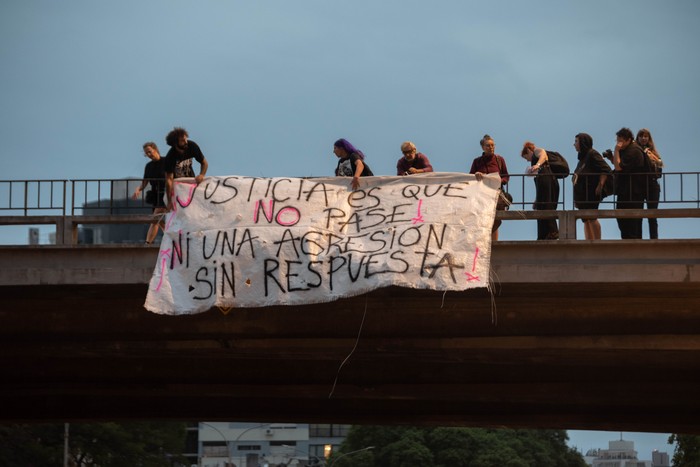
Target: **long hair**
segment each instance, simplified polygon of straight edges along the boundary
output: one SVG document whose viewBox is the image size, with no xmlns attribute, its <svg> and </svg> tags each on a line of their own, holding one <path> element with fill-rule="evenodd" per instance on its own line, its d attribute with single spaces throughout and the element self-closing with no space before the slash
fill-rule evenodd
<svg viewBox="0 0 700 467">
<path fill-rule="evenodd" d="M 588 134 L 583 132 L 576 135 L 576 137 L 578 140 L 579 148 L 578 159 L 581 160 L 584 158 L 593 147 L 593 141 L 592 137 Z"/>
<path fill-rule="evenodd" d="M 636 138 L 637 145 L 638 144 L 644 148 L 640 142 L 640 136 L 647 136 L 649 140 L 648 144 L 646 147 L 650 149 L 657 157 L 660 157 L 654 143 L 653 138 L 649 130 L 645 128 L 641 128 L 637 133 Z"/>
<path fill-rule="evenodd" d="M 350 142 L 345 139 L 341 138 L 334 143 L 334 147 L 337 147 L 345 150 L 348 155 L 355 153 L 359 156 L 362 161 L 365 157 L 363 152 L 354 147 Z"/>
<path fill-rule="evenodd" d="M 176 127 L 170 131 L 166 137 L 166 143 L 171 147 L 176 147 L 179 139 L 182 136 L 190 137 L 184 128 L 180 127 Z"/>
</svg>

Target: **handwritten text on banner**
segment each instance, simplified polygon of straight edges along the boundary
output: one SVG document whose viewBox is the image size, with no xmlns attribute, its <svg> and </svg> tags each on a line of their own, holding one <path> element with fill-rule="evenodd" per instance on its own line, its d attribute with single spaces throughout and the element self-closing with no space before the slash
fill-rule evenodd
<svg viewBox="0 0 700 467">
<path fill-rule="evenodd" d="M 205 311 L 213 307 L 258 307 L 274 305 L 296 305 L 331 301 L 391 285 L 439 290 L 462 290 L 488 286 L 491 246 L 491 230 L 500 179 L 496 176 L 487 176 L 478 183 L 472 175 L 454 173 L 435 173 L 418 176 L 362 178 L 360 190 L 351 191 L 349 178 L 293 178 L 211 177 L 198 186 L 189 179 L 175 180 L 176 208 L 169 216 L 145 305 L 148 310 L 164 314 L 191 314 Z"/>
</svg>

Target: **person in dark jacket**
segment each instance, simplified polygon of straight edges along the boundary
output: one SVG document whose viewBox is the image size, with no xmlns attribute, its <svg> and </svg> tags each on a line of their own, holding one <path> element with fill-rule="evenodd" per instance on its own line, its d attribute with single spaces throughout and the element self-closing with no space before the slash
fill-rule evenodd
<svg viewBox="0 0 700 467">
<path fill-rule="evenodd" d="M 607 178 L 612 176 L 611 169 L 600 153 L 593 148 L 593 139 L 588 133 L 580 133 L 575 136 L 574 146 L 578 154 L 578 163 L 572 179 L 574 203 L 576 208 L 590 210 L 598 209 L 603 197 L 603 191 Z M 601 239 L 601 225 L 597 218 L 583 218 L 585 239 L 590 240 Z"/>
<path fill-rule="evenodd" d="M 646 190 L 648 168 L 643 150 L 634 140 L 634 136 L 630 128 L 622 128 L 616 133 L 617 141 L 614 152 L 613 159 L 616 175 L 616 192 L 617 198 L 616 209 L 643 209 L 645 199 L 647 195 Z M 618 218 L 617 222 L 620 230 L 622 239 L 642 239 L 642 217 L 638 218 Z"/>
<path fill-rule="evenodd" d="M 636 141 L 644 151 L 650 164 L 651 172 L 647 178 L 647 194 L 646 201 L 647 209 L 657 209 L 659 204 L 661 190 L 659 180 L 662 175 L 663 162 L 660 155 L 657 150 L 651 134 L 648 129 L 644 128 L 637 131 Z M 657 218 L 648 218 L 650 239 L 658 239 L 658 222 Z"/>
</svg>

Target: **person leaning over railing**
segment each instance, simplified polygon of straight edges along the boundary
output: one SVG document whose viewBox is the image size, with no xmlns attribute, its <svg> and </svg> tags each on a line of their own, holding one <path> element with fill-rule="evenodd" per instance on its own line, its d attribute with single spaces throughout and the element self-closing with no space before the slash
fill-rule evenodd
<svg viewBox="0 0 700 467">
<path fill-rule="evenodd" d="M 647 178 L 647 192 L 646 201 L 647 209 L 657 209 L 659 204 L 661 190 L 659 182 L 662 172 L 663 162 L 656 148 L 652 137 L 648 129 L 643 128 L 637 132 L 636 141 L 644 151 L 650 164 L 650 174 Z M 658 220 L 655 218 L 648 218 L 650 239 L 658 239 Z"/>
<path fill-rule="evenodd" d="M 397 162 L 397 175 L 399 176 L 433 172 L 433 168 L 428 158 L 425 154 L 418 152 L 415 144 L 409 141 L 407 141 L 401 144 L 401 151 L 403 155 Z"/>
<path fill-rule="evenodd" d="M 501 187 L 509 182 L 509 176 L 505 159 L 499 155 L 495 154 L 495 143 L 492 137 L 487 134 L 479 141 L 483 151 L 482 155 L 474 159 L 469 173 L 476 175 L 476 180 L 480 181 L 484 174 L 493 173 L 499 173 L 501 177 Z M 497 210 L 506 210 L 511 202 L 505 198 L 502 188 L 501 188 L 497 205 Z M 498 241 L 498 229 L 503 221 L 495 219 L 492 229 L 492 241 Z"/>
<path fill-rule="evenodd" d="M 173 208 L 174 199 L 174 185 L 173 180 L 182 177 L 194 177 L 196 183 L 200 184 L 203 180 L 206 174 L 208 167 L 208 163 L 200 148 L 194 141 L 190 141 L 188 133 L 184 128 L 176 127 L 166 135 L 166 142 L 171 148 L 166 155 L 165 162 L 167 202 L 168 211 Z M 192 166 L 192 158 L 200 163 L 200 174 L 195 176 Z"/>
<path fill-rule="evenodd" d="M 150 159 L 144 169 L 144 173 L 142 182 L 135 190 L 132 196 L 133 199 L 138 199 L 141 195 L 143 189 L 150 183 L 151 189 L 146 192 L 145 201 L 153 207 L 153 211 L 154 219 L 148 230 L 146 238 L 146 244 L 151 244 L 155 239 L 158 233 L 158 228 L 164 229 L 164 224 L 162 216 L 167 210 L 163 197 L 165 193 L 166 186 L 165 179 L 165 159 L 161 157 L 155 142 L 148 142 L 143 145 L 144 155 Z"/>
<path fill-rule="evenodd" d="M 338 160 L 335 172 L 335 176 L 346 177 L 352 177 L 351 186 L 354 191 L 360 188 L 360 177 L 373 176 L 371 169 L 364 160 L 365 158 L 364 153 L 356 148 L 347 140 L 340 138 L 334 144 L 333 153 L 337 156 Z"/>
<path fill-rule="evenodd" d="M 593 139 L 588 133 L 580 133 L 575 136 L 574 146 L 578 154 L 578 163 L 572 178 L 574 206 L 579 209 L 597 210 L 604 196 L 604 190 L 608 177 L 612 177 L 610 166 L 606 163 L 600 153 L 593 148 Z M 585 240 L 601 239 L 601 225 L 597 218 L 583 218 Z"/>
<path fill-rule="evenodd" d="M 521 152 L 521 156 L 531 164 L 527 171 L 531 175 L 535 176 L 536 197 L 533 205 L 533 209 L 538 210 L 556 210 L 559 197 L 559 184 L 549 164 L 547 150 L 536 147 L 534 143 L 526 141 Z M 537 219 L 537 240 L 556 240 L 560 237 L 556 219 Z"/>
</svg>

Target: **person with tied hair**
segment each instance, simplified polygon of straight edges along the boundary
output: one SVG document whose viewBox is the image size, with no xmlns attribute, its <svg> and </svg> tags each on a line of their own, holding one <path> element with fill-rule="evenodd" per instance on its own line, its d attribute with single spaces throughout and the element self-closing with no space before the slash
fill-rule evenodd
<svg viewBox="0 0 700 467">
<path fill-rule="evenodd" d="M 653 139 L 649 130 L 645 128 L 638 130 L 636 137 L 636 141 L 646 154 L 650 167 L 650 173 L 647 179 L 647 192 L 646 201 L 647 209 L 657 209 L 659 204 L 660 196 L 661 191 L 659 181 L 662 172 L 663 162 L 655 146 Z M 648 218 L 650 239 L 658 239 L 658 222 L 657 218 Z"/>
<path fill-rule="evenodd" d="M 556 210 L 559 197 L 559 184 L 550 167 L 546 150 L 536 147 L 534 143 L 526 140 L 520 155 L 532 165 L 528 169 L 528 173 L 535 176 L 536 197 L 533 205 L 533 209 L 538 210 Z M 555 240 L 559 238 L 559 231 L 556 219 L 537 219 L 537 240 Z"/>
<path fill-rule="evenodd" d="M 153 211 L 154 219 L 149 228 L 146 238 L 146 244 L 150 245 L 155 239 L 158 233 L 158 228 L 164 229 L 164 223 L 161 214 L 167 213 L 167 209 L 163 199 L 166 190 L 165 173 L 165 159 L 161 157 L 156 143 L 152 142 L 146 142 L 143 146 L 144 156 L 150 159 L 144 169 L 144 173 L 142 182 L 135 190 L 132 196 L 133 199 L 138 199 L 141 195 L 143 189 L 150 183 L 151 188 L 146 195 L 146 203 L 152 205 Z"/>
<path fill-rule="evenodd" d="M 168 210 L 171 210 L 173 206 L 173 180 L 178 178 L 187 177 L 194 177 L 196 184 L 202 183 L 208 168 L 208 163 L 199 146 L 194 141 L 188 140 L 189 136 L 186 130 L 180 127 L 176 127 L 166 135 L 166 142 L 171 148 L 168 152 L 165 159 L 166 185 L 166 190 L 168 201 Z M 195 175 L 192 165 L 192 158 L 200 163 L 200 171 L 199 175 Z"/>
<path fill-rule="evenodd" d="M 483 151 L 482 155 L 474 159 L 470 171 L 470 173 L 475 175 L 477 181 L 481 180 L 484 174 L 493 173 L 499 173 L 501 180 L 501 187 L 509 182 L 509 176 L 506 164 L 504 158 L 499 155 L 495 154 L 495 143 L 492 137 L 487 134 L 479 141 Z M 497 210 L 506 210 L 510 203 L 505 199 L 502 188 L 499 194 L 499 200 L 497 204 Z M 492 228 L 492 241 L 498 241 L 498 229 L 503 221 L 496 219 Z"/>
<path fill-rule="evenodd" d="M 646 194 L 647 166 L 643 150 L 634 140 L 634 136 L 630 128 L 622 128 L 616 134 L 616 145 L 614 150 L 613 159 L 616 175 L 616 209 L 643 209 Z M 642 239 L 642 218 L 618 218 L 617 222 L 620 230 L 622 239 Z"/>
<path fill-rule="evenodd" d="M 603 197 L 603 190 L 607 177 L 612 177 L 611 169 L 600 153 L 593 148 L 593 139 L 588 133 L 580 133 L 575 136 L 574 146 L 578 154 L 578 163 L 572 178 L 574 204 L 576 208 L 590 210 L 597 209 Z M 585 240 L 601 239 L 601 225 L 597 218 L 583 218 Z"/>
<path fill-rule="evenodd" d="M 397 162 L 397 175 L 411 175 L 421 173 L 426 173 L 433 172 L 433 168 L 427 156 L 417 151 L 415 144 L 410 141 L 407 141 L 401 144 L 401 151 L 404 155 Z"/>
<path fill-rule="evenodd" d="M 335 176 L 348 177 L 352 177 L 351 185 L 353 190 L 357 190 L 360 186 L 359 178 L 366 176 L 374 176 L 371 170 L 364 160 L 365 156 L 362 152 L 356 148 L 348 141 L 341 138 L 335 142 L 333 152 L 339 158 L 335 171 Z"/>
</svg>

